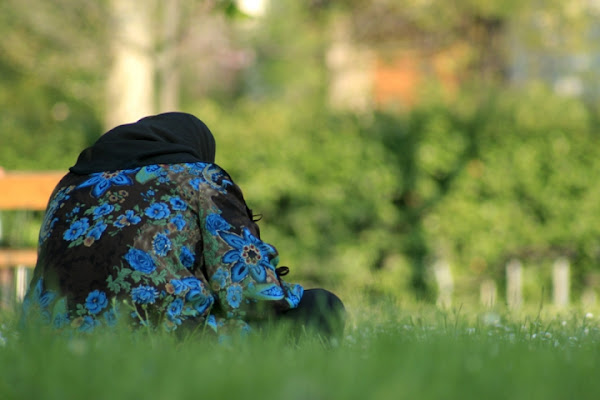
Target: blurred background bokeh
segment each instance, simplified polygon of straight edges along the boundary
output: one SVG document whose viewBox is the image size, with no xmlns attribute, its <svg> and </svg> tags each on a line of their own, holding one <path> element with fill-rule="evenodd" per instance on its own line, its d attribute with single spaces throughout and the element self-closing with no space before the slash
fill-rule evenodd
<svg viewBox="0 0 600 400">
<path fill-rule="evenodd" d="M 445 305 L 546 303 L 594 306 L 600 279 L 600 105 L 600 24 L 600 0 L 237 0 L 1 0 L 0 5 L 0 166 L 6 170 L 65 171 L 74 163 L 79 152 L 110 127 L 159 112 L 177 110 L 193 113 L 208 124 L 217 139 L 217 161 L 239 183 L 251 208 L 262 215 L 263 238 L 278 248 L 282 264 L 292 267 L 289 280 L 332 288 L 348 295 L 360 291 L 376 298 L 387 297 L 403 302 L 423 301 Z M 3 212 L 0 242 L 6 246 L 35 245 L 40 213 L 33 213 L 24 224 L 19 213 Z"/>
</svg>

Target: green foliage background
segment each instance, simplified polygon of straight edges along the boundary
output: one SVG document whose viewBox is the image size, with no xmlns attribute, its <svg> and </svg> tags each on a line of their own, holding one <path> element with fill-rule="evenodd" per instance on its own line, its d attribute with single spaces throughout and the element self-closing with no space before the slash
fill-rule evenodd
<svg viewBox="0 0 600 400">
<path fill-rule="evenodd" d="M 434 83 L 423 90 L 420 103 L 410 111 L 382 110 L 361 114 L 333 111 L 325 104 L 328 80 L 325 57 L 330 14 L 352 10 L 352 1 L 333 11 L 315 1 L 304 7 L 295 2 L 277 2 L 258 30 L 241 32 L 236 40 L 254 50 L 257 61 L 246 71 L 234 94 L 212 93 L 200 99 L 184 86 L 181 110 L 191 112 L 205 121 L 217 137 L 217 162 L 231 173 L 244 192 L 251 209 L 263 215 L 262 237 L 280 249 L 282 264 L 292 267 L 291 278 L 308 284 L 364 289 L 409 300 L 416 298 L 433 299 L 436 292 L 428 268 L 436 259 L 448 259 L 457 280 L 457 297 L 475 300 L 480 281 L 489 277 L 503 284 L 505 263 L 516 257 L 535 270 L 535 281 L 549 285 L 551 263 L 560 255 L 572 262 L 575 288 L 579 289 L 597 274 L 600 257 L 600 187 L 596 178 L 600 172 L 600 153 L 597 110 L 584 100 L 557 96 L 543 84 L 533 82 L 516 87 L 496 82 L 481 82 L 474 76 L 452 99 L 438 94 Z M 103 70 L 84 64 L 74 73 L 61 62 L 46 66 L 64 72 L 65 83 L 37 72 L 39 67 L 25 68 L 10 52 L 0 58 L 0 165 L 6 169 L 65 170 L 74 163 L 79 151 L 102 133 L 103 98 L 100 90 L 73 90 L 73 81 L 99 88 L 104 80 Z M 27 23 L 7 16 L 4 29 L 33 44 L 40 36 L 26 30 Z M 520 21 L 522 16 L 493 8 L 482 14 L 507 21 Z M 25 12 L 7 1 L 4 7 L 19 15 Z M 99 41 L 106 40 L 105 29 L 95 33 Z M 70 58 L 77 51 L 57 48 Z M 93 21 L 98 10 L 86 15 Z M 40 52 L 39 63 L 49 60 Z M 434 28 L 422 21 L 427 31 Z"/>
</svg>

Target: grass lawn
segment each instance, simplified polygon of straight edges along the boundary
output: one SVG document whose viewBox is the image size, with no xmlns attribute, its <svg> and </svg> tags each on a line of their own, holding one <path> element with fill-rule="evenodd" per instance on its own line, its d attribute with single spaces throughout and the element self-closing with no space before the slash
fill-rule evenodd
<svg viewBox="0 0 600 400">
<path fill-rule="evenodd" d="M 511 314 L 506 311 L 462 310 L 441 311 L 432 306 L 415 306 L 400 311 L 390 303 L 350 309 L 350 319 L 344 339 L 336 347 L 325 346 L 315 337 L 305 337 L 293 344 L 284 329 L 226 344 L 218 344 L 205 340 L 176 340 L 170 335 L 120 332 L 66 339 L 43 333 L 21 333 L 16 330 L 13 314 L 0 315 L 0 399 L 166 399 L 439 399 L 600 399 L 600 317 L 577 311 L 557 313 L 551 311 Z"/>
</svg>

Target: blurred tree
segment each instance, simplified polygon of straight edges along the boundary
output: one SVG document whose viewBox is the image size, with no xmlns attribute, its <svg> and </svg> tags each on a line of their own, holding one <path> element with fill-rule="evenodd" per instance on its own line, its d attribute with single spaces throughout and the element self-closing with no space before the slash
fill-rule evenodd
<svg viewBox="0 0 600 400">
<path fill-rule="evenodd" d="M 533 2 L 437 1 L 312 1 L 274 0 L 264 16 L 253 19 L 240 15 L 234 1 L 180 1 L 173 3 L 148 3 L 152 34 L 148 49 L 153 71 L 143 79 L 152 79 L 152 106 L 161 110 L 174 107 L 197 114 L 214 130 L 218 144 L 217 162 L 227 169 L 244 190 L 251 207 L 263 216 L 264 237 L 279 248 L 282 261 L 307 283 L 340 283 L 403 296 L 433 298 L 435 287 L 429 283 L 429 267 L 438 257 L 447 259 L 458 276 L 456 287 L 475 290 L 458 282 L 474 282 L 491 276 L 502 280 L 504 263 L 512 256 L 541 266 L 557 255 L 570 257 L 577 282 L 583 282 L 600 262 L 598 236 L 600 191 L 590 176 L 599 171 L 597 112 L 577 99 L 564 99 L 539 86 L 508 87 L 505 79 L 515 69 L 506 49 L 516 41 L 530 49 L 561 51 L 565 45 L 551 40 L 553 31 L 535 32 L 536 21 L 549 19 L 561 31 L 586 32 L 590 19 L 576 8 L 571 21 L 559 13 L 573 7 L 557 1 L 546 2 L 536 9 Z M 5 168 L 67 168 L 80 150 L 104 130 L 106 85 L 112 61 L 111 41 L 116 39 L 108 0 L 97 2 L 7 0 L 0 3 L 0 33 L 9 40 L 0 41 L 0 161 Z M 474 44 L 461 63 L 461 85 L 453 96 L 443 96 L 432 80 L 421 85 L 420 99 L 411 110 L 391 106 L 369 113 L 369 99 L 347 99 L 350 104 L 368 104 L 358 113 L 329 108 L 328 93 L 332 81 L 331 56 L 332 21 L 351 21 L 353 36 L 342 40 L 344 46 L 366 47 L 383 57 L 412 46 L 432 53 L 460 42 Z M 563 36 L 582 51 L 591 44 L 576 34 Z"/>
<path fill-rule="evenodd" d="M 66 0 L 51 3 L 32 0 L 16 1 L 8 0 L 0 3 L 0 33 L 4 38 L 0 43 L 0 105 L 3 115 L 0 121 L 0 162 L 6 169 L 23 168 L 31 169 L 50 168 L 65 169 L 76 155 L 99 131 L 102 112 L 99 105 L 102 100 L 103 84 L 102 76 L 96 73 L 109 65 L 101 55 L 107 50 L 103 46 L 106 27 L 104 2 L 74 2 Z"/>
<path fill-rule="evenodd" d="M 595 3 L 586 1 L 560 2 L 460 0 L 450 2 L 417 0 L 401 3 L 391 0 L 366 1 L 362 0 L 348 0 L 337 4 L 339 10 L 351 18 L 355 41 L 371 45 L 382 59 L 392 59 L 407 51 L 410 57 L 421 54 L 434 54 L 466 44 L 468 51 L 460 51 L 462 69 L 456 71 L 461 85 L 477 87 L 476 92 L 469 94 L 459 89 L 460 96 L 450 96 L 451 102 L 476 102 L 463 108 L 471 108 L 471 114 L 467 115 L 452 103 L 431 104 L 424 93 L 433 86 L 427 83 L 420 95 L 427 105 L 411 112 L 406 118 L 376 116 L 376 124 L 371 126 L 390 150 L 390 161 L 401 177 L 394 203 L 405 222 L 398 226 L 404 231 L 403 252 L 411 256 L 413 268 L 413 287 L 426 298 L 431 290 L 426 283 L 426 267 L 439 251 L 440 242 L 446 242 L 424 228 L 424 222 L 432 220 L 438 206 L 447 204 L 449 197 L 459 196 L 456 188 L 467 171 L 475 171 L 481 165 L 478 161 L 483 139 L 480 131 L 496 118 L 496 102 L 492 96 L 498 85 L 519 81 L 529 90 L 527 82 L 538 77 L 554 84 L 557 90 L 569 94 L 581 94 L 585 87 L 592 87 L 598 79 L 582 80 L 582 67 L 574 68 L 579 77 L 571 79 L 574 64 L 598 54 L 594 25 L 600 12 Z M 520 152 L 534 158 L 533 154 L 539 154 L 540 159 L 551 158 L 544 147 L 523 146 L 539 134 L 546 138 L 550 132 L 531 131 L 503 120 L 501 124 L 515 128 L 523 138 L 517 137 L 502 151 L 511 152 L 510 146 L 522 147 Z M 518 176 L 531 177 L 528 184 L 521 186 L 521 194 L 528 192 L 527 199 L 538 198 L 543 191 L 532 187 L 533 182 L 543 182 L 542 178 L 531 178 L 533 171 L 519 170 Z M 532 223 L 528 228 L 558 234 L 559 228 L 546 229 L 549 221 L 544 219 L 541 226 Z M 537 201 L 550 207 L 560 201 L 547 193 Z M 513 256 L 515 252 L 499 244 L 495 249 L 505 257 Z M 500 264 L 506 261 L 487 254 L 483 259 Z M 542 243 L 556 242 L 540 234 L 538 246 L 546 248 Z M 584 137 L 567 139 L 583 143 L 594 138 L 581 133 Z M 515 244 L 518 253 L 529 253 L 528 246 Z M 513 199 L 519 210 L 525 201 L 518 196 Z M 463 235 L 468 231 L 476 235 L 471 224 L 465 224 Z M 452 248 L 473 250 L 474 246 L 465 244 Z M 570 254 L 583 253 L 566 249 L 564 244 L 557 247 Z M 513 104 L 509 112 L 519 112 L 520 104 Z M 457 232 L 453 231 L 451 238 L 458 241 Z M 518 227 L 513 226 L 508 231 L 520 232 Z M 577 132 L 585 131 L 585 127 L 576 127 Z M 507 214 L 499 213 L 500 218 L 507 218 Z M 589 62 L 587 72 L 595 65 Z M 528 215 L 532 210 L 520 210 Z M 513 191 L 507 186 L 504 193 Z M 547 100 L 549 108 L 554 100 Z M 544 254 L 556 253 L 539 250 Z M 430 69 L 436 67 L 431 60 Z M 491 238 L 487 245 L 493 247 Z M 453 217 L 460 215 L 454 210 Z M 556 214 L 551 220 L 558 221 Z"/>
<path fill-rule="evenodd" d="M 109 0 L 109 7 L 110 11 L 108 20 L 112 33 L 110 37 L 111 56 L 111 64 L 107 76 L 107 99 L 105 120 L 107 128 L 136 121 L 146 116 L 154 113 L 155 107 L 154 73 L 155 69 L 155 31 L 156 25 L 153 12 L 156 2 L 146 2 L 144 7 L 140 7 L 138 2 L 134 0 Z"/>
<path fill-rule="evenodd" d="M 208 15 L 235 16 L 237 8 L 232 0 L 170 2 L 163 4 L 148 2 L 143 5 L 117 1 L 85 1 L 61 0 L 50 3 L 38 0 L 8 0 L 0 3 L 0 33 L 5 39 L 0 42 L 0 105 L 4 111 L 0 123 L 0 160 L 4 168 L 46 169 L 51 168 L 64 169 L 72 163 L 80 150 L 88 145 L 108 127 L 127 122 L 158 110 L 172 110 L 178 108 L 179 92 L 179 65 L 199 55 L 190 50 L 191 55 L 183 57 L 182 45 L 192 49 L 198 38 L 191 38 L 196 21 Z"/>
<path fill-rule="evenodd" d="M 40 84 L 64 93 L 69 97 L 77 99 L 91 99 L 100 91 L 104 81 L 95 72 L 107 68 L 109 59 L 101 56 L 107 53 L 107 35 L 110 29 L 106 16 L 106 1 L 95 1 L 75 2 L 71 0 L 60 0 L 50 3 L 37 0 L 5 0 L 0 5 L 0 16 L 4 40 L 0 44 L 2 62 L 23 76 L 32 77 Z"/>
<path fill-rule="evenodd" d="M 588 75 L 595 69 L 595 64 L 586 55 L 598 54 L 597 27 L 600 9 L 595 1 L 577 0 L 566 2 L 557 0 L 547 1 L 521 1 L 455 0 L 450 2 L 435 0 L 414 0 L 402 2 L 391 0 L 345 0 L 335 3 L 335 8 L 349 16 L 353 27 L 353 37 L 357 42 L 366 43 L 378 50 L 381 57 L 397 57 L 402 51 L 413 50 L 430 55 L 459 47 L 469 51 L 461 53 L 463 68 L 459 76 L 463 81 L 477 79 L 481 82 L 491 83 L 510 79 L 550 79 L 552 84 L 566 74 L 576 72 L 583 82 L 594 85 L 597 80 Z M 334 2 L 324 2 L 333 7 Z"/>
<path fill-rule="evenodd" d="M 451 260 L 460 275 L 470 274 L 475 280 L 488 274 L 500 278 L 506 259 L 516 255 L 525 257 L 532 242 L 539 250 L 531 262 L 543 262 L 563 251 L 575 261 L 575 269 L 584 270 L 592 261 L 593 240 L 561 232 L 558 214 L 539 222 L 525 197 L 551 206 L 560 202 L 543 189 L 546 176 L 512 161 L 513 174 L 528 180 L 517 190 L 506 173 L 507 165 L 487 166 L 486 157 L 510 160 L 515 149 L 543 160 L 549 147 L 540 147 L 533 138 L 550 128 L 544 124 L 525 126 L 510 116 L 514 113 L 535 121 L 533 103 L 553 114 L 565 106 L 575 115 L 566 122 L 556 124 L 578 134 L 566 137 L 570 147 L 587 148 L 589 115 L 581 103 L 566 103 L 547 92 L 533 98 L 527 95 L 530 86 L 521 91 L 495 90 L 507 78 L 510 62 L 506 51 L 508 29 L 531 9 L 517 2 L 491 7 L 484 2 L 459 2 L 461 13 L 443 4 L 430 16 L 418 3 L 399 6 L 394 2 L 355 2 L 340 9 L 339 3 L 317 2 L 302 4 L 279 0 L 259 24 L 244 27 L 243 34 L 249 46 L 255 49 L 255 61 L 246 73 L 243 91 L 251 96 L 250 104 L 241 96 L 226 117 L 211 106 L 202 111 L 216 121 L 221 130 L 221 159 L 249 192 L 249 197 L 265 216 L 266 232 L 274 232 L 283 253 L 299 264 L 310 279 L 319 279 L 321 268 L 330 272 L 326 279 L 344 276 L 346 280 L 367 282 L 380 276 L 378 284 L 396 292 L 402 291 L 405 267 L 411 267 L 410 285 L 419 298 L 433 299 L 435 288 L 429 283 L 429 267 L 438 256 Z M 427 44 L 432 49 L 450 45 L 454 40 L 473 41 L 478 52 L 495 51 L 487 39 L 503 44 L 493 56 L 471 57 L 462 76 L 464 87 L 449 101 L 438 96 L 431 83 L 424 87 L 422 103 L 404 114 L 391 109 L 362 117 L 328 110 L 326 95 L 329 79 L 326 64 L 328 45 L 321 39 L 330 35 L 329 17 L 349 13 L 354 18 L 368 18 L 362 7 L 375 7 L 385 20 L 410 21 L 403 25 L 371 18 L 372 33 L 366 29 L 360 41 L 375 43 L 377 51 L 385 53 L 396 44 Z M 483 171 L 490 171 L 490 185 L 503 183 L 487 203 L 479 199 L 467 200 L 463 182 L 473 180 Z M 494 213 L 494 229 L 477 214 L 483 211 Z M 500 129 L 506 145 L 501 147 L 488 133 Z M 503 242 L 495 231 L 513 232 L 514 242 Z M 578 199 L 575 195 L 561 209 L 576 207 Z M 548 235 L 563 238 L 560 245 Z M 586 247 L 585 253 L 570 249 Z M 496 107 L 506 110 L 502 118 Z M 416 32 L 416 42 L 409 36 Z M 391 280 L 396 270 L 398 280 Z"/>
</svg>

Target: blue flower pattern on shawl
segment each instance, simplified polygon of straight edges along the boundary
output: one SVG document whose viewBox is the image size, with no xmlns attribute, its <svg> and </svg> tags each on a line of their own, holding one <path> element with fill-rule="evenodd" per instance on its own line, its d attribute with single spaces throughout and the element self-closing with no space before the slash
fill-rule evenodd
<svg viewBox="0 0 600 400">
<path fill-rule="evenodd" d="M 81 332 L 89 332 L 93 331 L 95 327 L 101 325 L 100 321 L 88 315 L 87 315 L 83 317 L 82 322 L 78 329 Z"/>
<path fill-rule="evenodd" d="M 185 228 L 186 223 L 185 219 L 179 214 L 178 215 L 171 219 L 170 222 L 175 225 L 175 227 L 179 230 L 183 230 L 184 226 Z"/>
<path fill-rule="evenodd" d="M 233 284 L 227 288 L 227 301 L 232 308 L 237 308 L 239 307 L 242 300 L 242 298 L 243 290 L 241 286 L 237 284 Z"/>
<path fill-rule="evenodd" d="M 49 307 L 57 296 L 55 293 L 46 289 L 43 278 L 40 278 L 32 284 L 32 289 L 29 293 L 30 295 L 25 298 L 23 304 L 23 311 L 26 313 L 34 312 L 43 322 L 50 322 L 50 316 Z"/>
<path fill-rule="evenodd" d="M 219 231 L 227 230 L 230 229 L 230 225 L 218 214 L 214 214 L 214 213 L 207 216 L 205 224 L 206 224 L 206 228 L 213 236 L 217 235 Z"/>
<path fill-rule="evenodd" d="M 146 274 L 153 272 L 156 268 L 154 261 L 149 253 L 139 249 L 132 248 L 126 253 L 124 257 L 130 265 L 134 270 L 139 271 Z"/>
<path fill-rule="evenodd" d="M 86 299 L 85 306 L 88 310 L 90 314 L 94 315 L 97 314 L 105 308 L 108 304 L 107 296 L 104 292 L 97 290 L 93 290 L 95 291 L 90 292 Z"/>
<path fill-rule="evenodd" d="M 145 214 L 149 217 L 153 219 L 163 219 L 169 216 L 170 215 L 170 211 L 167 204 L 163 203 L 156 203 L 145 209 Z"/>
<path fill-rule="evenodd" d="M 185 246 L 183 246 L 179 258 L 183 266 L 184 265 L 187 269 L 192 268 L 195 261 L 195 257 L 193 253 Z"/>
<path fill-rule="evenodd" d="M 132 326 L 152 326 L 170 331 L 177 329 L 188 319 L 226 337 L 234 330 L 246 332 L 250 329 L 248 323 L 255 316 L 261 318 L 263 307 L 256 307 L 257 301 L 277 302 L 279 309 L 296 307 L 302 296 L 302 286 L 285 283 L 276 275 L 277 253 L 275 248 L 261 240 L 250 216 L 238 211 L 247 209 L 240 191 L 226 172 L 214 164 L 198 163 L 185 163 L 172 165 L 153 165 L 140 168 L 75 176 L 56 191 L 48 209 L 40 235 L 40 250 L 44 259 L 54 259 L 31 285 L 23 304 L 24 314 L 35 315 L 59 329 L 70 329 L 85 333 L 116 325 L 119 320 L 126 318 Z M 71 279 L 71 273 L 61 271 L 65 258 L 70 256 L 72 268 L 85 269 L 90 276 L 90 284 L 75 292 L 63 292 L 55 286 L 47 287 L 46 270 L 53 270 L 53 281 Z M 76 287 L 79 282 L 67 282 L 67 287 Z M 99 246 L 99 253 L 86 248 Z"/>
<path fill-rule="evenodd" d="M 88 232 L 87 237 L 91 237 L 95 239 L 95 240 L 99 240 L 102 234 L 106 229 L 107 225 L 101 222 L 99 222 Z"/>
<path fill-rule="evenodd" d="M 243 234 L 241 237 L 228 232 L 219 232 L 220 237 L 233 249 L 224 254 L 222 259 L 224 263 L 229 264 L 233 263 L 232 272 L 232 282 L 241 282 L 250 273 L 253 279 L 259 282 L 264 282 L 266 278 L 266 269 L 274 269 L 269 261 L 269 255 L 276 254 L 273 247 L 263 242 L 252 234 L 247 228 L 243 228 Z"/>
<path fill-rule="evenodd" d="M 139 286 L 131 290 L 131 296 L 133 301 L 140 304 L 150 304 L 154 303 L 158 295 L 158 290 L 154 287 L 146 285 L 139 285 Z"/>
<path fill-rule="evenodd" d="M 105 203 L 93 209 L 93 215 L 94 215 L 93 219 L 95 220 L 109 214 L 114 210 L 114 206 L 110 204 Z"/>
<path fill-rule="evenodd" d="M 80 220 L 74 221 L 71 225 L 68 230 L 63 233 L 63 238 L 70 241 L 75 240 L 81 236 L 86 232 L 89 227 L 89 222 L 88 218 L 83 218 Z"/>
<path fill-rule="evenodd" d="M 181 313 L 183 306 L 183 300 L 180 298 L 175 299 L 172 303 L 171 302 L 167 309 L 167 315 L 170 321 L 171 321 L 179 325 L 181 324 L 181 320 L 179 317 Z"/>
<path fill-rule="evenodd" d="M 171 241 L 167 235 L 162 233 L 159 233 L 154 236 L 153 245 L 154 252 L 159 256 L 166 256 L 171 249 L 172 245 Z"/>
<path fill-rule="evenodd" d="M 123 228 L 127 226 L 132 225 L 138 224 L 141 220 L 141 217 L 137 216 L 133 210 L 128 210 L 124 213 L 126 214 L 119 215 L 113 225 L 119 228 Z"/>
<path fill-rule="evenodd" d="M 99 172 L 90 174 L 90 178 L 79 185 L 78 188 L 83 188 L 93 186 L 91 194 L 98 199 L 101 196 L 112 186 L 128 186 L 133 185 L 133 180 L 129 175 L 134 172 L 138 172 L 139 168 L 132 169 L 113 172 Z"/>
</svg>

